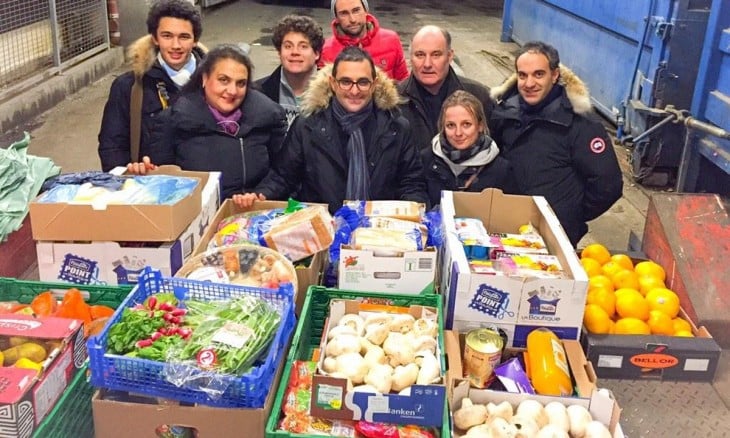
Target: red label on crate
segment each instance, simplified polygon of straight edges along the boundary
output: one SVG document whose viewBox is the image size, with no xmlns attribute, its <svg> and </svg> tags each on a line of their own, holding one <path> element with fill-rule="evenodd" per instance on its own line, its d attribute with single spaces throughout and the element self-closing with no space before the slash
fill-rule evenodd
<svg viewBox="0 0 730 438">
<path fill-rule="evenodd" d="M 644 368 L 661 369 L 675 366 L 679 363 L 679 359 L 670 355 L 658 353 L 647 353 L 643 354 L 639 354 L 631 357 L 630 361 L 633 365 Z"/>
</svg>

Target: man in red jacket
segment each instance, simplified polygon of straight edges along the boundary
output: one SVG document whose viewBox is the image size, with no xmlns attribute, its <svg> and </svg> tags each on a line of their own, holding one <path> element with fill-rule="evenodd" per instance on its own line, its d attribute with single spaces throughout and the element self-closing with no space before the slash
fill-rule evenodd
<svg viewBox="0 0 730 438">
<path fill-rule="evenodd" d="M 332 63 L 341 50 L 348 46 L 357 46 L 369 53 L 376 65 L 390 77 L 397 81 L 405 79 L 409 74 L 401 42 L 397 33 L 392 30 L 381 28 L 376 18 L 368 12 L 369 10 L 368 0 L 331 0 L 331 8 L 334 19 L 331 24 L 333 35 L 326 39 L 318 64 L 320 68 L 328 63 Z"/>
</svg>

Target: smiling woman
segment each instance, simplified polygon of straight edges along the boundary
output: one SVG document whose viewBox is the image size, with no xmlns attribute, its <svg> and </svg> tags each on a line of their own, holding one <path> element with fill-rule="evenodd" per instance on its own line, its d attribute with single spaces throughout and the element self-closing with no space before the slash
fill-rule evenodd
<svg viewBox="0 0 730 438">
<path fill-rule="evenodd" d="M 163 117 L 166 117 L 166 131 L 160 144 L 155 146 L 164 160 L 157 163 L 146 161 L 131 164 L 128 168 L 134 173 L 143 173 L 159 164 L 178 164 L 183 170 L 202 171 L 221 171 L 222 199 L 251 190 L 268 172 L 272 158 L 279 150 L 287 128 L 286 118 L 283 109 L 260 92 L 249 88 L 249 81 L 254 67 L 247 55 L 236 45 L 221 45 L 211 50 L 204 61 L 189 80 L 178 100 Z"/>
</svg>

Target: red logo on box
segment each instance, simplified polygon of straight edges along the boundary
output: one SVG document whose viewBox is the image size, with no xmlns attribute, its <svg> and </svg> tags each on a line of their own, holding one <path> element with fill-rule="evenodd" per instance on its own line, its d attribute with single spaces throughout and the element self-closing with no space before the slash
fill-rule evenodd
<svg viewBox="0 0 730 438">
<path fill-rule="evenodd" d="M 670 355 L 658 353 L 646 353 L 644 354 L 639 354 L 631 357 L 630 362 L 634 365 L 643 368 L 658 369 L 669 368 L 675 366 L 679 363 L 679 359 Z"/>
</svg>

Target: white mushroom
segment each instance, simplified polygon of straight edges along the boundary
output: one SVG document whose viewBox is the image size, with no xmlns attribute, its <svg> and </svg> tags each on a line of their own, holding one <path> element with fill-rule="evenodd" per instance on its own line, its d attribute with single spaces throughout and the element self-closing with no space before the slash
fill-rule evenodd
<svg viewBox="0 0 730 438">
<path fill-rule="evenodd" d="M 344 334 L 330 340 L 325 347 L 325 357 L 334 357 L 349 353 L 358 353 L 361 349 L 360 339 L 356 336 Z"/>
<path fill-rule="evenodd" d="M 389 330 L 392 332 L 398 332 L 403 334 L 411 332 L 413 328 L 415 323 L 415 319 L 412 315 L 408 314 L 399 314 L 395 315 L 389 325 Z"/>
<path fill-rule="evenodd" d="M 419 318 L 414 323 L 413 331 L 416 336 L 421 336 L 425 335 L 434 338 L 438 335 L 438 323 L 434 320 Z"/>
<path fill-rule="evenodd" d="M 470 428 L 464 436 L 466 438 L 493 438 L 489 424 L 481 424 Z"/>
<path fill-rule="evenodd" d="M 365 322 L 362 317 L 356 314 L 347 314 L 342 317 L 338 323 L 339 326 L 348 326 L 354 329 L 358 336 L 362 336 L 363 332 L 364 332 Z"/>
<path fill-rule="evenodd" d="M 461 403 L 461 407 L 453 413 L 454 426 L 461 430 L 467 430 L 474 426 L 485 423 L 488 417 L 487 409 L 485 405 L 479 404 L 475 404 L 468 398 L 464 398 Z"/>
<path fill-rule="evenodd" d="M 503 418 L 509 422 L 513 416 L 513 408 L 511 404 L 507 401 L 502 402 L 497 404 L 490 402 L 486 405 L 489 417 L 499 417 Z"/>
<path fill-rule="evenodd" d="M 358 334 L 354 328 L 348 325 L 341 326 L 337 325 L 339 326 L 332 327 L 329 331 L 327 335 L 327 339 L 330 340 L 338 336 L 346 334 L 354 336 L 358 336 Z"/>
<path fill-rule="evenodd" d="M 389 326 L 385 324 L 370 324 L 365 326 L 365 338 L 370 342 L 375 345 L 382 345 L 389 333 Z"/>
<path fill-rule="evenodd" d="M 544 409 L 549 419 L 549 423 L 558 427 L 566 432 L 566 433 L 570 431 L 570 422 L 565 405 L 557 401 L 553 401 L 546 404 Z"/>
<path fill-rule="evenodd" d="M 513 438 L 517 435 L 517 431 L 515 427 L 503 418 L 499 417 L 494 417 L 488 419 L 486 424 L 488 425 L 492 438 Z"/>
<path fill-rule="evenodd" d="M 548 424 L 540 429 L 536 437 L 539 438 L 570 438 L 567 432 L 561 429 L 560 427 L 553 424 Z"/>
<path fill-rule="evenodd" d="M 431 353 L 435 354 L 437 350 L 437 343 L 436 339 L 430 336 L 426 335 L 423 335 L 416 337 L 412 340 L 411 344 L 415 352 L 420 352 L 426 350 L 431 352 Z"/>
<path fill-rule="evenodd" d="M 336 371 L 345 375 L 355 386 L 363 383 L 364 378 L 368 371 L 368 367 L 363 357 L 356 353 L 347 353 L 336 357 Z"/>
<path fill-rule="evenodd" d="M 380 324 L 389 325 L 393 318 L 393 314 L 383 313 L 376 313 L 368 315 L 365 319 L 364 324 L 366 326 L 374 324 Z"/>
<path fill-rule="evenodd" d="M 371 367 L 364 379 L 364 383 L 375 387 L 379 393 L 388 394 L 391 390 L 393 382 L 393 373 L 394 369 L 390 366 L 386 364 L 378 364 L 373 367 Z"/>
<path fill-rule="evenodd" d="M 371 368 L 379 364 L 384 364 L 388 361 L 382 348 L 378 346 L 374 346 L 367 351 L 364 357 L 365 362 L 368 364 L 369 368 Z"/>
<path fill-rule="evenodd" d="M 326 357 L 323 362 L 323 371 L 324 371 L 329 374 L 336 372 L 336 359 L 333 357 Z"/>
<path fill-rule="evenodd" d="M 395 366 L 412 364 L 415 360 L 415 352 L 405 336 L 396 332 L 391 332 L 383 345 L 383 349 L 391 366 Z"/>
<path fill-rule="evenodd" d="M 540 430 L 536 422 L 532 419 L 524 416 L 519 415 L 515 415 L 511 418 L 510 422 L 515 428 L 517 432 L 516 438 L 532 438 L 536 436 Z"/>
<path fill-rule="evenodd" d="M 589 411 L 585 407 L 578 405 L 571 405 L 566 408 L 570 423 L 570 435 L 575 438 L 583 438 L 586 432 L 586 425 L 592 421 L 592 417 Z"/>
<path fill-rule="evenodd" d="M 607 427 L 597 420 L 593 420 L 586 425 L 584 438 L 612 438 L 611 434 Z"/>
<path fill-rule="evenodd" d="M 549 420 L 542 404 L 536 400 L 526 399 L 519 404 L 515 412 L 516 415 L 520 415 L 533 420 L 540 429 L 548 424 Z"/>
<path fill-rule="evenodd" d="M 392 386 L 392 390 L 400 392 L 399 391 L 411 386 L 416 382 L 419 370 L 418 366 L 414 363 L 409 363 L 408 365 L 395 367 L 392 378 L 393 383 Z"/>
<path fill-rule="evenodd" d="M 421 357 L 422 358 L 416 384 L 421 385 L 426 385 L 438 382 L 440 379 L 441 370 L 439 360 L 434 355 L 429 352 L 425 352 Z"/>
</svg>

